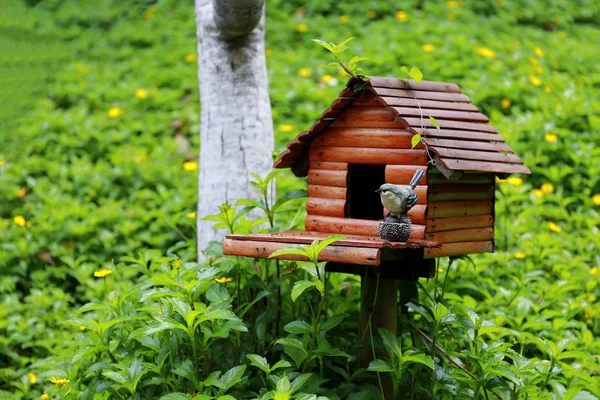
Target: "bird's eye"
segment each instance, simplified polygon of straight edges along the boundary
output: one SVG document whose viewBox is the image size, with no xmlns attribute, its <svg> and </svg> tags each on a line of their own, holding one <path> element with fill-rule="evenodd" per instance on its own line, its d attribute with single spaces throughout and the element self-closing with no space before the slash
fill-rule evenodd
<svg viewBox="0 0 600 400">
<path fill-rule="evenodd" d="M 387 193 L 387 190 L 385 189 L 381 191 L 384 193 Z"/>
</svg>

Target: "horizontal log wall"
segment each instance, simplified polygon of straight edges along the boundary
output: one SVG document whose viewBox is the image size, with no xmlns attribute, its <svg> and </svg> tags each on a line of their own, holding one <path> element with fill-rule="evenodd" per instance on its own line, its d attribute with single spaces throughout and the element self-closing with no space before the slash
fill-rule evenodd
<svg viewBox="0 0 600 400">
<path fill-rule="evenodd" d="M 472 242 L 444 243 L 440 248 L 428 248 L 424 249 L 424 258 L 427 259 L 442 257 L 449 257 L 462 255 L 488 252 L 492 252 L 494 249 L 493 241 L 476 241 Z"/>
<path fill-rule="evenodd" d="M 312 215 L 316 215 L 336 217 L 343 218 L 345 217 L 345 211 L 346 199 L 336 199 L 320 198 L 312 197 L 308 199 L 306 206 L 307 214 Z"/>
<path fill-rule="evenodd" d="M 310 149 L 309 157 L 311 161 L 329 161 L 349 163 L 364 164 L 397 165 L 414 165 L 425 166 L 427 162 L 427 156 L 425 150 L 413 149 L 372 148 L 336 147 L 325 147 L 315 146 Z"/>
<path fill-rule="evenodd" d="M 305 227 L 307 231 L 313 231 L 330 233 L 334 234 L 336 233 L 352 235 L 361 235 L 378 237 L 377 228 L 379 221 L 344 218 L 340 218 L 312 215 L 308 215 L 306 219 Z M 410 239 L 424 239 L 425 226 L 413 224 Z"/>
<path fill-rule="evenodd" d="M 450 231 L 425 233 L 425 239 L 445 243 L 465 242 L 474 241 L 488 241 L 493 240 L 494 231 L 493 227 L 487 227 L 485 228 L 476 228 L 456 230 Z"/>
<path fill-rule="evenodd" d="M 319 198 L 337 199 L 346 200 L 346 191 L 347 191 L 345 187 L 339 188 L 341 187 L 326 186 L 316 185 L 312 185 L 308 184 L 308 198 L 314 197 Z"/>
<path fill-rule="evenodd" d="M 385 172 L 385 179 L 386 183 L 390 183 L 400 185 L 408 185 L 417 170 L 422 170 L 427 172 L 427 168 L 423 166 L 392 165 L 387 165 Z M 421 185 L 425 185 L 429 182 L 429 178 L 426 173 L 418 184 Z"/>
<path fill-rule="evenodd" d="M 346 187 L 347 179 L 347 171 L 329 170 L 309 169 L 308 180 L 309 185 L 333 186 L 336 187 Z"/>
</svg>

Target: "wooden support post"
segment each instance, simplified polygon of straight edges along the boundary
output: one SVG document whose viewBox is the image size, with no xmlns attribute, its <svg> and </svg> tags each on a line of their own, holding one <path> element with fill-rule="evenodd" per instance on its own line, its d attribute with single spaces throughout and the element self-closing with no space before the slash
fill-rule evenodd
<svg viewBox="0 0 600 400">
<path fill-rule="evenodd" d="M 397 318 L 398 302 L 397 297 L 398 289 L 397 280 L 393 279 L 378 279 L 377 276 L 371 276 L 367 275 L 362 278 L 361 283 L 362 298 L 361 303 L 361 323 L 360 327 L 362 347 L 359 354 L 359 366 L 366 369 L 373 358 L 373 351 L 370 342 L 370 332 L 372 332 L 374 339 L 378 334 L 378 328 L 384 328 L 397 335 Z M 385 400 L 393 400 L 393 386 L 389 374 L 381 374 Z M 384 357 L 384 354 L 379 353 L 376 357 Z"/>
</svg>

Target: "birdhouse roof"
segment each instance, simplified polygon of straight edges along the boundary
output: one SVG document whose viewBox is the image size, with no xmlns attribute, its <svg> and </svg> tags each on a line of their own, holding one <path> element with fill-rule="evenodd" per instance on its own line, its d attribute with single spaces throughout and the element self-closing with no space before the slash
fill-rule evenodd
<svg viewBox="0 0 600 400">
<path fill-rule="evenodd" d="M 360 81 L 356 79 L 350 79 L 346 87 L 312 126 L 309 130 L 301 133 L 289 143 L 274 164 L 274 168 L 291 168 L 296 176 L 306 176 L 308 172 L 308 156 L 311 142 L 322 133 L 350 106 L 354 104 L 359 105 L 367 96 L 363 94 L 372 94 L 369 105 L 384 108 L 393 111 L 399 126 L 423 137 L 423 142 L 434 158 L 439 169 L 449 171 L 480 171 L 501 174 L 519 173 L 530 174 L 530 171 L 494 127 L 488 124 L 489 118 L 482 113 L 460 89 L 456 84 L 440 82 L 424 81 L 417 83 L 412 80 L 369 76 L 369 81 L 363 89 L 358 91 L 353 89 Z M 436 120 L 440 129 L 436 128 L 430 117 Z"/>
</svg>

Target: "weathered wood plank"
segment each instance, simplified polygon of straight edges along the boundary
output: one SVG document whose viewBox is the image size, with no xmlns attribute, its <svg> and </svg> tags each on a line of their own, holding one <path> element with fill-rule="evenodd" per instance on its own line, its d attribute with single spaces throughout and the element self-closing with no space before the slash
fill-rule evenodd
<svg viewBox="0 0 600 400">
<path fill-rule="evenodd" d="M 378 237 L 377 228 L 379 221 L 363 220 L 357 219 L 341 218 L 308 215 L 305 224 L 306 231 L 315 231 L 329 233 L 336 233 L 356 235 L 362 235 Z M 414 239 L 423 239 L 424 237 L 425 225 L 412 225 L 412 233 L 409 240 Z"/>
<path fill-rule="evenodd" d="M 429 193 L 428 201 L 430 202 L 456 200 L 482 200 L 493 199 L 495 192 L 494 185 L 480 185 L 476 184 L 470 185 L 441 185 L 430 185 L 428 193 Z"/>
<path fill-rule="evenodd" d="M 390 183 L 400 185 L 408 185 L 417 170 L 422 170 L 427 172 L 427 167 L 419 166 L 395 165 L 387 165 L 385 171 L 385 179 L 386 183 Z M 422 185 L 426 185 L 428 181 L 428 177 L 426 173 L 418 184 Z"/>
<path fill-rule="evenodd" d="M 332 186 L 335 187 L 346 187 L 347 177 L 347 171 L 329 170 L 310 169 L 308 175 L 308 184 L 311 185 Z"/>
<path fill-rule="evenodd" d="M 346 188 L 342 187 L 342 188 L 338 187 L 328 186 L 312 185 L 308 185 L 308 196 L 309 198 L 313 197 L 320 198 L 337 199 L 341 199 L 346 200 Z"/>
<path fill-rule="evenodd" d="M 428 248 L 424 249 L 424 257 L 425 259 L 472 254 L 488 252 L 493 252 L 494 247 L 493 245 L 493 241 L 474 241 L 472 242 L 444 243 L 440 248 Z"/>
<path fill-rule="evenodd" d="M 418 118 L 429 119 L 429 116 L 439 119 L 449 120 L 483 122 L 489 122 L 489 118 L 483 114 L 477 112 L 473 112 L 450 110 L 444 110 L 420 108 L 395 107 L 391 107 L 403 117 L 416 117 Z"/>
<path fill-rule="evenodd" d="M 331 162 L 321 161 L 311 161 L 310 164 L 310 169 L 321 170 L 343 171 L 347 171 L 348 169 L 348 164 L 346 163 Z"/>
<path fill-rule="evenodd" d="M 419 127 L 412 128 L 418 133 L 424 136 L 427 141 L 432 138 L 451 139 L 465 139 L 471 141 L 496 142 L 505 142 L 505 139 L 500 135 L 496 133 L 483 132 L 479 131 L 470 131 L 450 129 L 442 129 L 438 130 L 435 128 L 430 128 L 422 129 Z"/>
<path fill-rule="evenodd" d="M 373 87 L 375 88 L 369 88 L 380 96 L 426 100 L 431 100 L 449 102 L 471 103 L 471 99 L 467 96 L 461 93 L 436 92 L 430 91 L 396 89 Z"/>
<path fill-rule="evenodd" d="M 510 164 L 486 161 L 487 162 L 445 158 L 441 160 L 443 164 L 447 169 L 454 170 L 468 170 L 483 171 L 499 173 L 512 173 L 531 174 L 529 168 L 522 164 Z"/>
<path fill-rule="evenodd" d="M 348 247 L 332 245 L 325 248 L 319 255 L 319 261 L 328 261 L 344 263 L 375 266 L 379 265 L 379 258 L 380 250 L 376 248 Z M 223 250 L 224 254 L 230 255 L 261 258 L 267 258 L 274 252 L 282 248 L 290 245 L 289 243 L 273 242 L 245 241 L 239 241 L 231 239 L 225 239 L 223 246 Z M 306 257 L 298 255 L 284 255 L 275 257 L 277 259 L 290 260 L 309 261 Z"/>
<path fill-rule="evenodd" d="M 437 241 L 444 243 L 448 243 L 465 242 L 474 241 L 493 240 L 494 236 L 494 229 L 490 227 L 483 228 L 475 228 L 449 231 L 437 232 L 428 233 L 426 230 L 425 239 Z"/>
<path fill-rule="evenodd" d="M 426 219 L 426 232 L 430 233 L 435 232 L 450 231 L 454 230 L 476 228 L 493 227 L 494 223 L 493 215 L 480 215 L 478 216 L 452 217 L 446 218 Z"/>
<path fill-rule="evenodd" d="M 378 87 L 400 89 L 407 89 L 429 91 L 461 93 L 460 89 L 456 84 L 452 83 L 429 81 L 423 80 L 418 83 L 416 81 L 404 79 L 388 77 L 381 77 L 369 76 L 369 86 L 374 87 Z"/>
<path fill-rule="evenodd" d="M 490 125 L 481 123 L 454 121 L 442 119 L 437 119 L 440 129 L 451 129 L 492 133 L 498 133 L 497 129 Z M 435 128 L 434 124 L 427 118 L 415 118 L 407 117 L 402 119 L 410 126 L 416 128 Z"/>
<path fill-rule="evenodd" d="M 379 106 L 383 105 L 400 107 L 415 108 L 447 110 L 451 110 L 471 112 L 477 112 L 480 110 L 475 105 L 468 103 L 463 103 L 443 101 L 428 100 L 412 98 L 406 98 L 386 96 L 364 96 L 356 100 L 352 105 L 359 106 Z"/>
<path fill-rule="evenodd" d="M 453 201 L 431 202 L 428 203 L 426 217 L 429 219 L 441 218 L 462 217 L 481 215 L 493 215 L 493 201 L 489 200 L 464 200 L 462 201 Z"/>
<path fill-rule="evenodd" d="M 345 211 L 346 199 L 333 199 L 323 198 L 309 197 L 306 206 L 307 214 L 312 215 L 318 215 L 336 217 L 345 218 Z"/>
<path fill-rule="evenodd" d="M 392 149 L 370 148 L 334 147 L 311 147 L 310 154 L 310 161 L 326 161 L 365 164 L 417 165 L 425 166 L 427 162 L 427 156 L 425 150 L 413 149 Z"/>
<path fill-rule="evenodd" d="M 444 158 L 451 158 L 481 161 L 487 161 L 505 163 L 523 164 L 523 160 L 521 158 L 514 154 L 499 153 L 487 151 L 464 150 L 444 148 L 446 147 L 429 146 L 429 148 L 437 153 Z"/>
<path fill-rule="evenodd" d="M 407 130 L 395 129 L 377 129 L 355 128 L 330 128 L 328 131 L 319 136 L 312 142 L 312 146 L 358 147 L 359 148 L 386 148 L 407 149 L 411 149 L 411 139 L 415 134 Z"/>
<path fill-rule="evenodd" d="M 453 140 L 428 137 L 423 138 L 429 146 L 452 148 L 465 150 L 467 149 L 484 151 L 505 152 L 514 153 L 513 149 L 505 143 L 492 143 L 479 141 L 461 140 Z"/>
<path fill-rule="evenodd" d="M 428 180 L 431 185 L 437 184 L 450 185 L 478 184 L 494 184 L 495 175 L 491 173 L 470 174 L 464 173 L 459 178 L 455 179 L 447 179 L 444 175 L 440 174 L 428 173 Z"/>
</svg>

